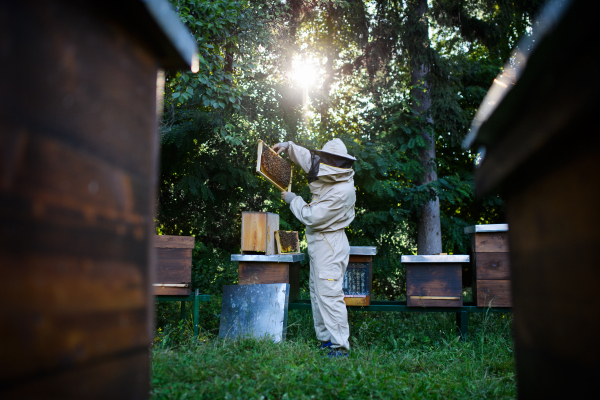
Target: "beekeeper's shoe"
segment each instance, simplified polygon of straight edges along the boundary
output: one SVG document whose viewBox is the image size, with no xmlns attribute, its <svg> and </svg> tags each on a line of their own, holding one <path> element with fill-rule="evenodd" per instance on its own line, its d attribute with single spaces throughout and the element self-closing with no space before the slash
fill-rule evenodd
<svg viewBox="0 0 600 400">
<path fill-rule="evenodd" d="M 348 356 L 348 352 L 344 353 L 341 351 L 337 349 L 333 349 L 326 355 L 330 358 L 341 358 L 346 357 Z"/>
<path fill-rule="evenodd" d="M 333 342 L 329 341 L 327 342 L 322 342 L 318 349 L 318 350 L 322 350 L 329 349 L 331 347 L 332 343 Z"/>
</svg>

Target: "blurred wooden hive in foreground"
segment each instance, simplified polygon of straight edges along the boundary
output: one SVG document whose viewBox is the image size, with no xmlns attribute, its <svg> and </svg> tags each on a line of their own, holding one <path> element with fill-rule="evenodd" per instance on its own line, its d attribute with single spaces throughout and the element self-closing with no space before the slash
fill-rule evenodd
<svg viewBox="0 0 600 400">
<path fill-rule="evenodd" d="M 150 387 L 150 346 L 153 336 L 154 302 L 151 289 L 154 252 L 151 241 L 154 229 L 158 161 L 157 102 L 157 69 L 188 68 L 197 45 L 166 1 L 76 2 L 77 1 L 0 1 L 0 75 L 7 78 L 0 83 L 0 263 L 4 285 L 0 295 L 0 399 L 148 399 Z"/>
<path fill-rule="evenodd" d="M 277 245 L 277 249 L 279 254 L 293 254 L 300 253 L 298 233 L 297 231 L 280 231 L 275 231 L 275 238 Z"/>
<path fill-rule="evenodd" d="M 258 141 L 257 162 L 256 171 L 277 187 L 280 191 L 291 191 L 293 170 L 291 164 L 281 157 L 261 140 Z"/>
</svg>

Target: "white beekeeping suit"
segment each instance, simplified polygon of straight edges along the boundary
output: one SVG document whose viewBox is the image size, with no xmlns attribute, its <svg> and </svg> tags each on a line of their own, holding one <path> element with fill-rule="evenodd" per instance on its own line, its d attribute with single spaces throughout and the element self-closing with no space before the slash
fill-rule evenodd
<svg viewBox="0 0 600 400">
<path fill-rule="evenodd" d="M 309 174 L 309 187 L 312 194 L 312 201 L 307 204 L 302 198 L 291 193 L 285 194 L 285 200 L 289 203 L 292 212 L 306 227 L 306 237 L 310 262 L 310 279 L 309 284 L 314 323 L 317 337 L 321 342 L 326 343 L 330 341 L 332 349 L 349 350 L 349 330 L 346 307 L 342 287 L 344 275 L 348 264 L 350 247 L 344 230 L 353 220 L 355 216 L 354 206 L 356 197 L 353 178 L 354 172 L 351 166 L 356 159 L 348 154 L 345 146 L 339 138 L 330 141 L 319 151 L 310 151 L 292 142 L 278 144 L 274 148 L 286 149 L 290 159 Z"/>
</svg>

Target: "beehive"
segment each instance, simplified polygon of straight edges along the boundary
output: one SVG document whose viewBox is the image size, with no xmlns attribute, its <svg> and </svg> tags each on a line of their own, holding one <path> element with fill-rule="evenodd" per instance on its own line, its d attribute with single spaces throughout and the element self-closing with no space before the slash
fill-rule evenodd
<svg viewBox="0 0 600 400">
<path fill-rule="evenodd" d="M 348 266 L 344 275 L 342 287 L 344 294 L 344 300 L 347 306 L 370 306 L 370 297 L 372 290 L 372 260 L 374 255 L 376 255 L 376 247 L 368 246 L 351 246 Z"/>
<path fill-rule="evenodd" d="M 291 164 L 280 156 L 260 139 L 258 143 L 257 164 L 257 172 L 264 177 L 270 182 L 274 184 L 280 191 L 291 191 L 292 174 L 293 170 Z"/>
<path fill-rule="evenodd" d="M 280 231 L 275 231 L 275 237 L 277 245 L 277 249 L 279 254 L 294 254 L 300 252 L 298 235 L 298 231 Z"/>
<path fill-rule="evenodd" d="M 472 234 L 472 242 L 473 256 L 471 260 L 473 267 L 473 295 L 478 307 L 512 307 L 510 257 L 508 242 L 508 226 L 504 224 L 491 224 L 487 225 L 476 225 L 465 228 L 465 233 Z"/>
<path fill-rule="evenodd" d="M 263 212 L 242 212 L 242 229 L 241 246 L 242 254 L 257 254 L 272 255 L 276 254 L 275 231 L 279 231 L 279 215 L 273 213 Z"/>
</svg>

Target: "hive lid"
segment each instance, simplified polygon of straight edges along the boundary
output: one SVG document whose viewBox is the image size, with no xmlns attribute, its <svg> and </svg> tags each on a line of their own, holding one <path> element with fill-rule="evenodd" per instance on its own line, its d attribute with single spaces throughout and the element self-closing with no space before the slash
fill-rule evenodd
<svg viewBox="0 0 600 400">
<path fill-rule="evenodd" d="M 470 261 L 470 255 L 401 255 L 401 263 L 466 263 Z"/>
<path fill-rule="evenodd" d="M 302 261 L 305 259 L 305 255 L 302 253 L 298 254 L 293 254 L 271 255 L 253 255 L 231 254 L 231 261 L 236 261 L 259 262 L 287 262 L 285 263 Z"/>
<path fill-rule="evenodd" d="M 350 246 L 350 255 L 376 255 L 377 253 L 377 247 L 373 246 Z"/>
<path fill-rule="evenodd" d="M 508 231 L 508 224 L 485 224 L 481 225 L 475 225 L 464 228 L 464 233 L 467 234 L 477 233 L 484 232 L 504 232 Z"/>
<path fill-rule="evenodd" d="M 153 50 L 158 60 L 160 67 L 167 70 L 185 69 L 189 68 L 194 72 L 198 72 L 198 55 L 196 42 L 185 25 L 181 21 L 167 0 L 130 0 L 119 2 L 91 2 L 87 4 L 93 11 L 104 15 L 109 21 L 118 21 L 121 25 Z"/>
</svg>

